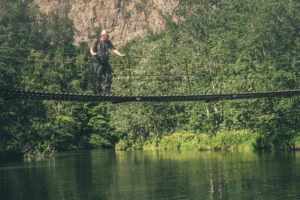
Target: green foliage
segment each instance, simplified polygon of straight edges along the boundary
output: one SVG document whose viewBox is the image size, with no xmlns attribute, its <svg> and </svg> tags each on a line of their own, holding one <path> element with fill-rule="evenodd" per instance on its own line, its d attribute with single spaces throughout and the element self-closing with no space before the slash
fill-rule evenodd
<svg viewBox="0 0 300 200">
<path fill-rule="evenodd" d="M 109 140 L 106 139 L 101 136 L 102 135 L 96 134 L 91 134 L 90 138 L 89 139 L 89 143 L 90 143 L 92 148 L 105 148 L 110 147 L 112 146 Z"/>
<path fill-rule="evenodd" d="M 131 63 L 131 73 L 134 78 L 133 80 L 115 80 L 116 93 L 125 94 L 131 93 L 142 95 L 174 95 L 186 94 L 190 92 L 203 94 L 220 93 L 256 92 L 299 88 L 299 83 L 296 78 L 299 64 L 291 64 L 299 58 L 295 52 L 299 52 L 299 35 L 297 31 L 299 27 L 297 10 L 299 6 L 298 2 L 275 1 L 267 2 L 252 0 L 242 2 L 233 0 L 208 2 L 204 1 L 183 1 L 177 12 L 184 20 L 178 23 L 169 22 L 167 31 L 156 38 L 151 35 L 132 42 L 126 49 L 131 56 L 140 58 Z M 263 147 L 268 145 L 278 148 L 288 148 L 299 131 L 299 127 L 296 122 L 298 118 L 298 98 L 286 99 L 273 99 L 242 100 L 230 102 L 202 103 L 190 103 L 171 105 L 162 105 L 165 109 L 158 109 L 144 104 L 136 106 L 126 105 L 112 110 L 113 122 L 120 137 L 135 140 L 149 140 L 150 144 L 155 143 L 155 137 L 162 137 L 178 130 L 199 131 L 219 138 L 218 146 L 228 147 L 232 143 L 225 138 L 217 135 L 219 131 L 234 131 L 249 129 L 265 135 L 264 144 L 258 146 Z M 181 146 L 168 137 L 162 142 L 173 144 L 175 149 Z M 160 133 L 153 134 L 153 125 L 159 127 Z M 152 119 L 159 119 L 162 124 Z M 190 77 L 185 74 L 188 70 Z M 168 117 L 161 117 L 166 113 Z"/>
<path fill-rule="evenodd" d="M 1 89 L 15 88 L 35 91 L 39 90 L 57 92 L 79 92 L 88 89 L 86 78 L 86 67 L 77 65 L 74 67 L 74 62 L 81 63 L 87 62 L 86 51 L 81 50 L 87 46 L 82 45 L 77 48 L 73 46 L 74 29 L 71 20 L 65 17 L 45 16 L 38 12 L 37 8 L 28 6 L 27 2 L 4 2 L 0 7 L 1 12 L 0 21 L 0 50 L 3 57 L 0 70 L 4 78 L 1 78 Z M 9 101 L 5 100 L 0 102 L 0 106 L 1 110 L 0 119 L 2 125 L 0 131 L 1 136 L 0 147 L 0 151 L 16 151 L 22 153 L 32 154 L 33 151 L 43 151 L 50 148 L 64 149 L 85 148 L 89 146 L 89 141 L 85 138 L 93 131 L 87 126 L 89 116 L 86 115 L 87 110 L 84 106 L 73 103 L 45 101 Z M 70 53 L 64 57 L 65 52 Z M 73 52 L 78 48 L 78 53 Z"/>
<path fill-rule="evenodd" d="M 102 113 L 104 112 L 100 110 L 104 108 L 100 106 L 102 105 L 99 105 L 92 108 L 91 113 L 92 116 L 89 121 L 88 125 L 93 128 L 92 129 L 92 130 L 97 131 L 105 131 L 107 129 L 108 125 L 108 119 L 100 113 Z"/>
<path fill-rule="evenodd" d="M 167 30 L 159 34 L 150 33 L 147 37 L 135 39 L 121 49 L 129 57 L 123 58 L 111 56 L 111 62 L 115 71 L 113 90 L 118 95 L 173 95 L 257 92 L 293 89 L 299 88 L 299 60 L 300 40 L 299 33 L 300 25 L 299 2 L 279 0 L 264 1 L 254 0 L 238 1 L 234 0 L 220 1 L 187 0 L 181 1 L 177 12 L 178 16 L 176 24 L 167 19 Z M 121 104 L 75 103 L 55 101 L 0 100 L 0 151 L 14 151 L 23 153 L 51 149 L 103 148 L 112 146 L 118 142 L 116 149 L 140 148 L 197 149 L 228 148 L 238 145 L 255 143 L 256 148 L 272 148 L 287 149 L 296 144 L 300 133 L 299 118 L 299 97 L 291 98 L 274 98 L 210 102 L 154 103 Z M 73 46 L 74 28 L 72 21 L 64 14 L 47 16 L 40 13 L 37 8 L 29 6 L 27 1 L 11 2 L 7 1 L 0 4 L 0 81 L 1 89 L 18 89 L 40 91 L 83 93 L 91 94 L 93 90 L 89 82 L 89 48 L 86 42 L 77 46 Z M 145 9 L 142 2 L 138 9 Z"/>
<path fill-rule="evenodd" d="M 182 138 L 181 134 L 178 134 L 174 133 L 174 134 L 166 136 L 163 137 L 160 142 L 159 145 L 160 148 L 167 149 L 178 150 L 180 149 L 181 141 L 182 140 L 184 140 L 184 138 Z"/>
<path fill-rule="evenodd" d="M 130 148 L 131 146 L 129 143 L 123 140 L 119 140 L 119 142 L 115 145 L 115 149 L 118 150 L 125 150 Z"/>
<path fill-rule="evenodd" d="M 254 144 L 256 137 L 254 134 L 248 131 L 236 131 L 234 132 L 221 132 L 217 134 L 216 135 L 214 139 L 212 139 L 212 143 L 214 147 L 221 148 L 225 148 L 225 149 L 236 146 L 240 145 L 241 144 L 254 142 L 252 143 Z"/>
<path fill-rule="evenodd" d="M 162 149 L 185 150 L 205 150 L 222 149 L 227 150 L 233 148 L 241 148 L 245 149 L 247 148 L 253 150 L 255 146 L 257 148 L 261 144 L 259 140 L 262 139 L 257 135 L 247 130 L 242 131 L 233 131 L 227 132 L 223 131 L 216 133 L 216 135 L 211 137 L 207 134 L 185 133 L 186 132 L 180 133 L 175 133 L 164 137 L 159 141 L 158 148 Z"/>
</svg>

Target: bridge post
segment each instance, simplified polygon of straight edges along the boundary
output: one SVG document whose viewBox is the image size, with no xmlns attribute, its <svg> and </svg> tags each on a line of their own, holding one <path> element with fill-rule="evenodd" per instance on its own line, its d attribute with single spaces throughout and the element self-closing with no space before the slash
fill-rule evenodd
<svg viewBox="0 0 300 200">
<path fill-rule="evenodd" d="M 188 68 L 187 58 L 185 58 L 185 66 L 186 72 L 188 83 L 188 93 L 190 93 L 190 81 L 189 77 Z"/>
<path fill-rule="evenodd" d="M 131 79 L 131 64 L 130 60 L 131 60 L 130 56 L 128 54 L 128 61 L 129 75 L 129 81 L 130 95 L 132 95 Z"/>
<path fill-rule="evenodd" d="M 266 66 L 267 72 L 267 89 L 269 92 L 270 86 L 270 82 L 271 76 L 270 75 L 269 68 L 270 67 Z"/>
</svg>

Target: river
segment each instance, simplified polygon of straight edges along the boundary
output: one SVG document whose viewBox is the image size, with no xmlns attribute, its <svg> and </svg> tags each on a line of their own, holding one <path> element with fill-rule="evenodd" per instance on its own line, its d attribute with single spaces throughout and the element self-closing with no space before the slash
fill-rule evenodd
<svg viewBox="0 0 300 200">
<path fill-rule="evenodd" d="M 54 200 L 67 199 L 78 200 L 99 199 L 134 200 L 151 199 L 155 200 L 162 199 L 201 199 L 206 200 L 210 199 L 249 200 L 300 199 L 300 152 L 213 152 L 207 151 L 203 152 L 195 151 L 128 151 L 94 150 L 92 151 L 80 151 L 56 153 L 53 157 L 47 157 L 38 161 L 33 160 L 20 163 L 10 163 L 0 164 L 0 198 L 4 200 L 32 200 L 49 199 Z"/>
</svg>

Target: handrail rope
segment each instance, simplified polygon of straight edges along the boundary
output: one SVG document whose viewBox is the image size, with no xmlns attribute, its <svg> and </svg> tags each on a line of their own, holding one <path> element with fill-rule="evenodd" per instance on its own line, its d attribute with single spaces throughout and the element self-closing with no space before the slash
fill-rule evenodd
<svg viewBox="0 0 300 200">
<path fill-rule="evenodd" d="M 59 53 L 50 51 L 40 50 L 30 49 L 18 48 L 2 47 L 0 45 L 0 49 L 11 49 L 16 50 L 14 49 L 30 51 L 33 50 L 40 52 L 38 51 L 43 52 L 47 52 L 55 54 L 70 55 L 82 55 L 79 53 L 67 53 L 69 52 L 63 53 Z M 130 56 L 133 58 L 152 58 L 152 56 Z M 186 58 L 186 56 L 184 57 L 178 56 L 180 57 L 176 56 L 172 56 L 176 58 Z M 160 55 L 164 55 L 166 56 L 169 54 L 165 53 L 160 53 Z M 197 57 L 196 55 L 195 57 Z"/>
<path fill-rule="evenodd" d="M 4 47 L 0 46 L 0 49 L 7 49 L 16 50 L 29 51 L 33 50 L 39 52 L 51 53 L 55 54 L 70 55 L 82 55 L 79 53 L 63 52 L 60 53 L 52 51 L 42 50 L 31 49 L 21 48 Z M 152 56 L 135 56 L 131 55 L 132 58 L 152 58 Z M 184 56 L 173 56 L 173 58 L 186 58 L 186 56 L 182 57 Z M 170 55 L 172 54 L 164 53 L 158 53 L 158 55 L 163 55 L 168 56 L 166 55 Z M 282 57 L 288 57 L 285 55 L 281 55 L 283 56 L 279 56 Z M 193 56 L 196 57 L 198 56 Z"/>
<path fill-rule="evenodd" d="M 44 62 L 53 63 L 61 63 L 64 61 L 50 60 L 44 60 L 36 59 L 26 58 L 10 56 L 0 56 L 0 58 L 12 59 L 17 60 L 34 61 Z M 217 67 L 228 66 L 232 66 L 240 64 L 246 64 L 248 63 L 229 63 L 225 64 L 217 63 L 211 63 L 212 62 L 205 64 L 206 63 L 201 63 L 202 66 Z M 75 64 L 84 65 L 92 63 L 90 62 L 75 62 L 67 61 L 69 62 L 64 62 L 64 64 Z M 255 65 L 261 66 L 266 64 L 275 65 L 277 64 L 282 65 L 288 65 L 293 63 L 260 63 L 262 64 L 257 64 Z M 123 65 L 121 64 L 115 64 L 113 65 L 119 66 Z M 254 63 L 250 63 L 248 64 L 253 64 Z M 30 56 L 33 57 L 35 56 Z"/>
<path fill-rule="evenodd" d="M 157 74 L 159 75 L 153 74 L 148 74 L 132 73 L 134 74 L 130 74 L 134 77 L 159 77 L 166 76 L 163 74 Z M 36 59 L 21 58 L 15 57 L 10 57 L 0 56 L 0 57 L 5 58 L 11 58 L 21 60 L 29 60 L 36 61 Z M 177 77 L 175 76 L 182 77 L 186 76 L 186 73 L 184 72 L 180 73 L 176 73 L 172 74 L 172 77 Z M 113 76 L 118 78 L 119 77 L 125 77 L 129 75 L 127 74 L 120 74 L 123 72 L 120 72 L 117 76 L 115 72 Z M 189 73 L 189 74 L 191 77 L 192 75 L 191 80 L 197 80 L 197 78 L 193 78 L 197 75 L 200 75 L 197 73 Z M 63 64 L 89 64 L 91 63 L 86 63 L 70 62 L 66 62 Z M 248 78 L 248 80 L 264 80 L 267 78 Z M 41 60 L 42 61 L 47 62 L 60 63 L 59 61 Z M 228 80 L 238 80 L 235 78 L 225 78 Z M 121 65 L 120 63 L 119 65 Z M 238 79 L 240 79 L 239 77 Z M 133 81 L 135 81 L 134 79 Z"/>
<path fill-rule="evenodd" d="M 232 77 L 230 78 L 226 78 L 227 82 L 229 80 L 250 80 L 248 81 L 255 80 L 269 80 L 270 78 L 255 77 L 251 78 L 240 78 L 242 77 L 236 78 Z M 149 77 L 150 80 L 162 80 L 160 79 L 155 79 L 152 77 L 164 77 L 164 79 L 166 79 L 170 81 L 182 81 L 182 79 L 176 79 L 176 77 L 170 78 L 165 78 L 167 77 L 163 75 L 149 76 L 151 75 L 147 76 L 146 77 Z M 114 78 L 118 80 L 121 80 L 125 78 L 120 78 L 118 77 L 123 77 L 128 78 L 128 75 L 114 75 Z M 193 75 L 191 78 L 190 76 L 190 81 L 197 82 L 198 82 L 199 79 L 202 79 L 200 78 L 195 78 Z M 139 81 L 142 79 L 133 79 L 132 81 Z M 187 75 L 183 74 L 180 76 L 177 77 L 184 77 Z M 142 75 L 140 76 L 135 76 L 138 77 L 144 77 L 146 76 Z M 221 81 L 223 80 L 219 79 L 215 81 Z M 141 80 L 145 80 L 144 78 Z M 148 80 L 147 78 L 146 81 Z M 134 76 L 132 77 L 134 78 Z"/>
<path fill-rule="evenodd" d="M 70 55 L 81 55 L 80 53 L 76 53 L 64 52 L 60 52 L 62 53 L 52 51 L 40 50 L 32 49 L 20 48 L 4 47 L 0 46 L 0 49 L 5 49 L 16 50 L 27 51 L 31 51 L 33 50 L 37 52 L 51 53 L 53 54 Z M 152 58 L 152 56 L 135 56 L 131 55 L 132 58 Z M 171 54 L 165 53 L 159 53 L 156 55 L 166 55 L 164 56 L 168 55 L 172 55 Z M 187 57 L 177 56 L 173 56 L 173 58 L 185 58 Z"/>
<path fill-rule="evenodd" d="M 37 52 L 51 53 L 56 54 L 58 53 L 57 52 L 44 50 L 29 49 L 23 48 L 19 48 L 5 47 L 1 47 L 0 45 L 0 49 L 4 49 L 15 50 L 27 51 L 31 51 L 33 50 Z M 80 55 L 79 53 L 75 53 L 63 52 L 65 53 L 61 52 L 63 53 L 59 53 L 57 54 L 69 55 Z"/>
<path fill-rule="evenodd" d="M 77 64 L 82 65 L 91 64 L 91 62 L 77 62 L 65 61 L 49 60 L 42 60 L 38 59 L 26 58 L 17 57 L 9 56 L 0 56 L 0 58 L 14 59 L 17 60 L 32 61 L 46 62 L 49 63 L 56 63 L 71 64 Z M 120 64 L 113 64 L 116 65 L 122 65 Z"/>
<path fill-rule="evenodd" d="M 54 54 L 69 55 L 81 55 L 80 53 L 76 53 L 60 52 L 62 53 L 51 51 L 41 50 L 31 49 L 19 48 L 5 47 L 1 47 L 0 45 L 0 49 L 6 49 L 15 50 L 28 51 L 35 50 L 37 52 L 51 53 Z M 132 58 L 152 58 L 155 56 L 133 56 L 131 55 Z M 157 55 L 169 55 L 165 53 L 164 53 L 160 53 Z M 175 57 L 178 58 L 178 56 Z M 183 58 L 185 57 L 180 57 Z"/>
<path fill-rule="evenodd" d="M 58 63 L 62 63 L 59 61 L 43 60 L 39 60 L 27 58 L 14 57 L 4 56 L 0 56 L 0 58 L 9 58 L 19 60 L 34 61 L 47 62 Z M 144 74 L 135 73 L 131 74 L 134 78 L 134 76 L 141 77 L 158 77 L 165 76 L 164 74 L 162 75 L 148 74 Z M 88 65 L 91 63 L 81 62 L 64 62 L 64 64 L 79 64 Z M 183 72 L 181 75 L 181 73 L 177 73 L 171 75 L 174 77 L 175 76 L 186 76 L 186 73 Z M 256 80 L 260 79 L 264 80 L 264 78 L 247 78 L 250 80 Z M 200 74 L 196 73 L 189 73 L 189 75 L 193 76 L 198 75 Z M 120 74 L 117 76 L 129 76 L 126 74 L 122 75 Z M 119 66 L 124 66 L 121 64 L 113 64 Z M 195 78 L 191 78 L 191 80 L 195 80 Z M 233 79 L 231 80 L 235 80 L 237 79 Z M 4 69 L 3 66 L 2 69 Z M 209 65 L 211 65 L 210 63 Z M 121 71 L 120 73 L 122 73 Z M 115 74 L 114 76 L 116 76 Z"/>
</svg>

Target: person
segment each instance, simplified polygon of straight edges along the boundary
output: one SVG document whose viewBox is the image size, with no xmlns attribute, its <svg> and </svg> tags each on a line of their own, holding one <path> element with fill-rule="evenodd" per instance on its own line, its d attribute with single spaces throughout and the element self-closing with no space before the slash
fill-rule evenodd
<svg viewBox="0 0 300 200">
<path fill-rule="evenodd" d="M 95 93 L 102 94 L 103 92 L 101 85 L 102 79 L 103 74 L 104 74 L 105 80 L 104 79 L 105 85 L 105 93 L 108 95 L 112 95 L 111 91 L 112 79 L 112 75 L 113 71 L 109 62 L 109 57 L 110 49 L 111 51 L 119 56 L 125 56 L 124 54 L 120 53 L 120 51 L 115 48 L 109 39 L 109 35 L 107 31 L 108 30 L 102 30 L 101 34 L 99 39 L 95 39 L 92 44 L 90 50 L 90 52 L 92 56 L 92 65 L 93 71 L 95 78 L 93 81 L 95 85 Z"/>
</svg>

